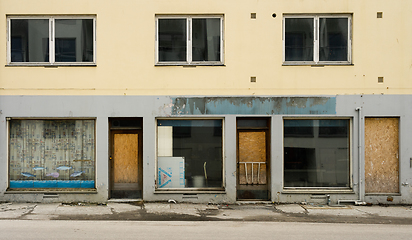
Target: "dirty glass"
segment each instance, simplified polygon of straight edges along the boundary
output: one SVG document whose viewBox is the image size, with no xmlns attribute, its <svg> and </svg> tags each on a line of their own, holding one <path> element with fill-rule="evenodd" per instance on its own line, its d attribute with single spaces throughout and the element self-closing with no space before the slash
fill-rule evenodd
<svg viewBox="0 0 412 240">
<path fill-rule="evenodd" d="M 319 18 L 319 61 L 348 61 L 348 18 Z"/>
<path fill-rule="evenodd" d="M 285 61 L 314 61 L 313 56 L 314 38 L 313 34 L 314 30 L 314 18 L 285 18 Z"/>
<path fill-rule="evenodd" d="M 158 19 L 158 55 L 159 61 L 163 61 L 168 62 L 186 61 L 187 43 L 186 23 L 186 19 Z"/>
<path fill-rule="evenodd" d="M 94 46 L 93 35 L 93 19 L 55 19 L 55 62 L 93 62 L 93 50 Z"/>
<path fill-rule="evenodd" d="M 49 19 L 11 19 L 11 62 L 49 62 Z"/>
<path fill-rule="evenodd" d="M 346 188 L 350 186 L 349 177 L 350 173 L 349 169 L 350 163 L 349 134 L 349 120 L 336 119 L 314 120 L 306 120 L 284 120 L 284 187 L 344 187 Z"/>
<path fill-rule="evenodd" d="M 202 19 L 194 18 L 192 21 L 192 61 L 220 61 L 220 37 L 220 18 L 206 18 Z"/>
<path fill-rule="evenodd" d="M 157 188 L 222 188 L 222 120 L 157 120 L 158 150 L 158 181 Z"/>
<path fill-rule="evenodd" d="M 9 170 L 10 188 L 95 188 L 95 124 L 94 120 L 10 120 L 10 127 L 9 156 Z"/>
</svg>

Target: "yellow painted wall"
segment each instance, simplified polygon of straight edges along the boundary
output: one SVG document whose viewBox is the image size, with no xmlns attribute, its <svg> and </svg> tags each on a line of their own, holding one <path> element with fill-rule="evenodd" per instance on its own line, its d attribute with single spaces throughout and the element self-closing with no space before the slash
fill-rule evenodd
<svg viewBox="0 0 412 240">
<path fill-rule="evenodd" d="M 74 0 L 68 1 L 58 0 L 0 0 L 0 95 L 172 95 L 307 95 L 364 94 L 412 94 L 412 1 L 400 0 L 219 0 L 153 0 L 149 1 L 135 0 Z M 27 15 L 28 14 L 97 14 L 97 21 L 97 67 L 61 67 L 55 68 L 6 66 L 6 15 Z M 307 66 L 282 66 L 282 15 L 291 13 L 353 13 L 352 65 L 315 67 Z M 224 66 L 198 66 L 194 68 L 187 68 L 180 66 L 155 66 L 155 14 L 224 14 Z M 257 76 L 257 83 L 250 83 L 250 76 Z M 383 12 L 383 19 L 376 18 L 377 12 Z M 250 13 L 257 13 L 257 19 L 250 19 Z M 378 77 L 384 77 L 384 84 L 378 84 Z M 271 17 L 273 13 L 277 14 L 276 18 Z"/>
</svg>

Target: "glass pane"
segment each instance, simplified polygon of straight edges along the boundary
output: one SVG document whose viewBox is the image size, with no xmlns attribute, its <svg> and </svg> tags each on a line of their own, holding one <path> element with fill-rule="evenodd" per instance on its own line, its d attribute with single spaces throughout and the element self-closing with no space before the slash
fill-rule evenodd
<svg viewBox="0 0 412 240">
<path fill-rule="evenodd" d="M 159 61 L 163 62 L 172 61 L 186 61 L 186 51 L 187 53 L 186 45 L 187 47 L 186 19 L 158 19 L 158 47 Z"/>
<path fill-rule="evenodd" d="M 314 29 L 313 26 L 314 18 L 285 18 L 285 61 L 313 61 L 313 46 L 314 38 L 313 33 Z"/>
<path fill-rule="evenodd" d="M 93 19 L 55 19 L 55 62 L 93 62 Z"/>
<path fill-rule="evenodd" d="M 337 120 L 330 119 L 326 120 L 284 120 L 284 187 L 349 187 L 349 178 L 350 174 L 349 169 L 350 157 L 349 152 L 349 120 Z M 311 128 L 310 132 L 307 128 Z"/>
<path fill-rule="evenodd" d="M 220 61 L 220 27 L 220 18 L 208 18 L 206 19 L 193 19 L 192 24 L 192 61 Z"/>
<path fill-rule="evenodd" d="M 49 62 L 49 20 L 45 19 L 11 19 L 11 62 Z"/>
<path fill-rule="evenodd" d="M 10 188 L 94 188 L 95 168 L 95 147 L 94 120 L 13 120 L 10 124 Z"/>
<path fill-rule="evenodd" d="M 348 61 L 348 18 L 320 18 L 319 29 L 319 61 Z"/>
<path fill-rule="evenodd" d="M 158 120 L 158 188 L 195 188 L 222 187 L 222 120 Z"/>
<path fill-rule="evenodd" d="M 237 127 L 240 128 L 267 128 L 268 126 L 268 119 L 249 119 L 239 118 L 237 121 Z"/>
</svg>

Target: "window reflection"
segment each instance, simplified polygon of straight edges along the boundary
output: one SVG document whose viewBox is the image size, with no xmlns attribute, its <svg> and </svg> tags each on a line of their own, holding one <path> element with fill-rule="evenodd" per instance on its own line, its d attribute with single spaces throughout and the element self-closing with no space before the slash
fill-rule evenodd
<svg viewBox="0 0 412 240">
<path fill-rule="evenodd" d="M 329 119 L 327 120 L 284 120 L 284 187 L 349 187 L 349 120 L 341 120 Z"/>
</svg>

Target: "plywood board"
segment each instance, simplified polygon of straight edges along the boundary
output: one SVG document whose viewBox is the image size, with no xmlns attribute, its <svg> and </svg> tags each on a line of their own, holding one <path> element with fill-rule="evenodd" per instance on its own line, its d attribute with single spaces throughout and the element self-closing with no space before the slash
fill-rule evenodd
<svg viewBox="0 0 412 240">
<path fill-rule="evenodd" d="M 365 193 L 399 193 L 399 118 L 365 118 Z"/>
<path fill-rule="evenodd" d="M 138 134 L 114 134 L 114 158 L 113 171 L 114 183 L 137 183 L 138 181 Z"/>
<path fill-rule="evenodd" d="M 258 131 L 254 132 L 244 131 L 246 132 L 239 132 L 239 153 L 238 160 L 239 168 L 238 170 L 239 184 L 266 184 L 267 171 L 266 170 L 267 165 L 266 162 L 266 132 L 262 131 Z M 253 170 L 252 167 L 252 163 L 245 163 L 247 162 L 265 162 L 262 164 L 253 164 Z"/>
</svg>

